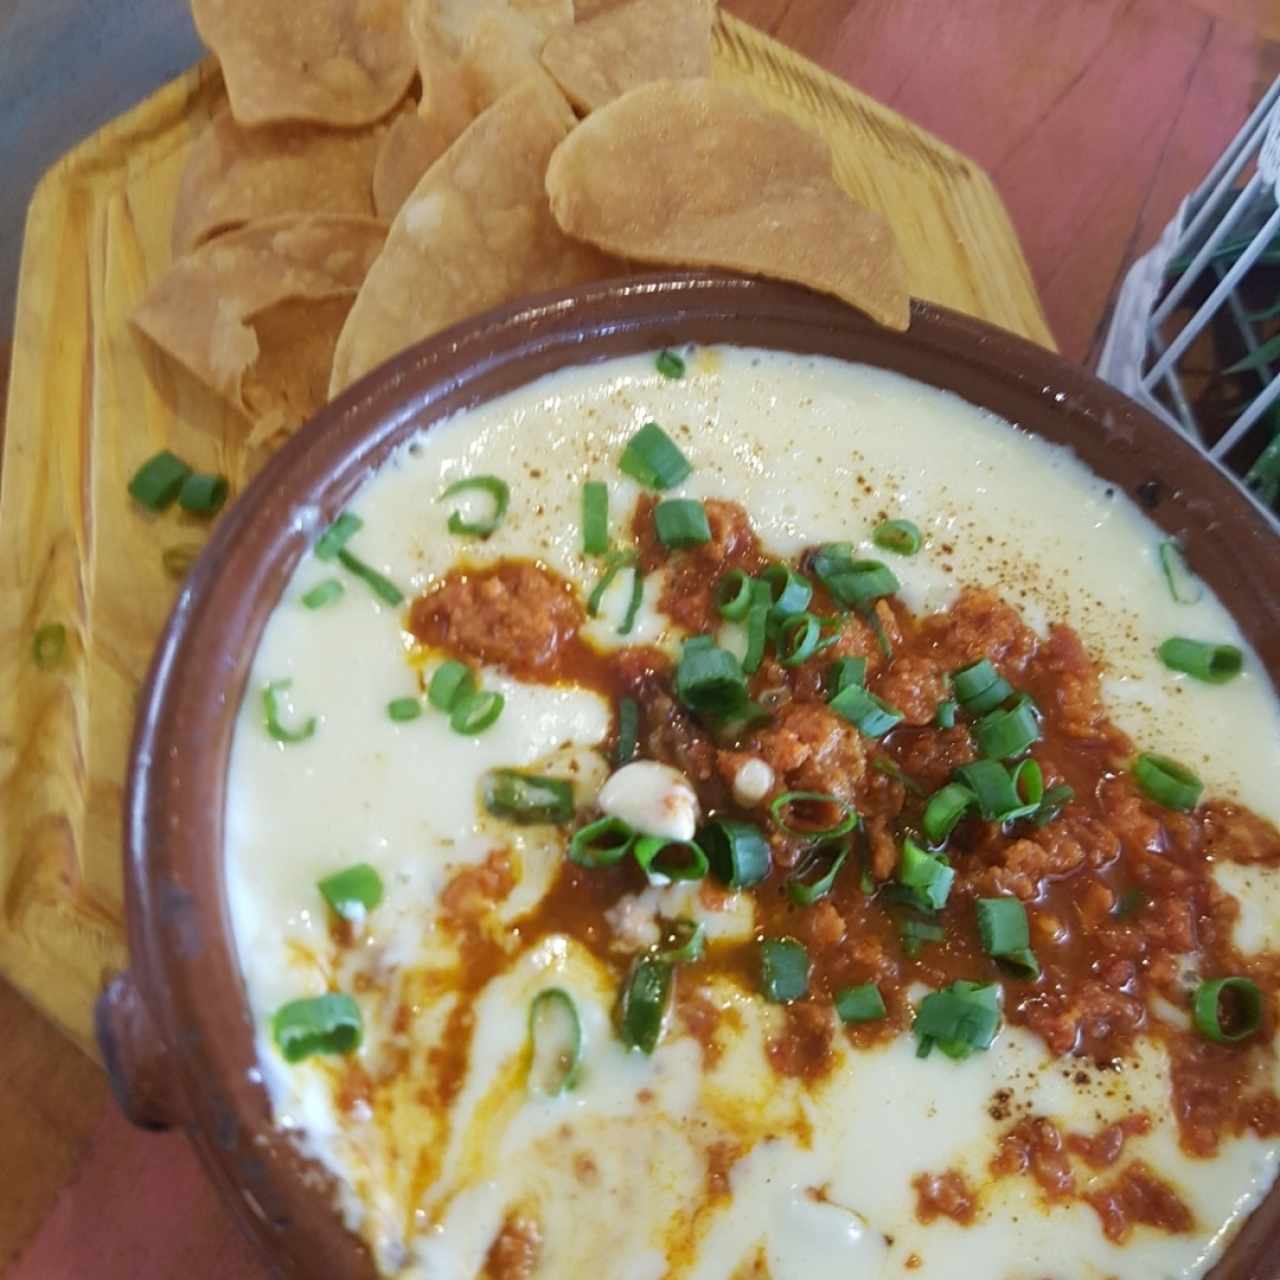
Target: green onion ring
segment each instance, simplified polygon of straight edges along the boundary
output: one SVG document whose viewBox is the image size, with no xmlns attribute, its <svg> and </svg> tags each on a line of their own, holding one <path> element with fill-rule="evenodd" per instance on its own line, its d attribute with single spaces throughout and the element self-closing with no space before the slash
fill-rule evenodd
<svg viewBox="0 0 1280 1280">
<path fill-rule="evenodd" d="M 316 730 L 318 722 L 316 716 L 311 716 L 297 729 L 290 729 L 281 722 L 278 695 L 292 686 L 292 679 L 282 679 L 268 683 L 264 688 L 262 697 L 266 728 L 270 736 L 277 741 L 287 744 L 294 744 L 302 742 L 312 737 Z"/>
<path fill-rule="evenodd" d="M 802 866 L 797 868 L 787 882 L 787 892 L 792 902 L 799 906 L 812 905 L 829 894 L 839 873 L 850 852 L 849 841 L 831 841 L 838 850 L 823 875 L 812 881 L 807 881 L 803 878 L 821 862 L 826 843 L 816 846 L 811 858 Z"/>
<path fill-rule="evenodd" d="M 733 569 L 722 575 L 717 583 L 715 591 L 716 604 L 720 616 L 730 621 L 742 621 L 746 616 L 752 601 L 752 578 L 741 569 Z"/>
<path fill-rule="evenodd" d="M 581 1066 L 583 1043 L 581 1024 L 575 1003 L 569 993 L 560 988 L 548 988 L 538 993 L 529 1005 L 528 1034 L 530 1057 L 528 1087 L 531 1093 L 544 1097 L 555 1097 L 574 1088 Z"/>
<path fill-rule="evenodd" d="M 1224 684 L 1238 676 L 1243 671 L 1244 657 L 1242 651 L 1234 645 L 1203 642 L 1181 637 L 1173 637 L 1163 642 L 1158 651 L 1159 656 L 1166 667 L 1186 674 L 1205 683 Z"/>
<path fill-rule="evenodd" d="M 619 1015 L 619 1026 L 623 1043 L 630 1049 L 651 1055 L 661 1037 L 673 983 L 673 965 L 657 957 L 644 956 L 635 963 L 624 988 Z"/>
<path fill-rule="evenodd" d="M 468 521 L 456 510 L 450 514 L 447 524 L 448 531 L 453 534 L 487 539 L 500 525 L 508 509 L 510 497 L 510 489 L 506 482 L 493 475 L 481 475 L 461 479 L 448 486 L 437 501 L 443 501 L 458 494 L 475 490 L 488 494 L 493 499 L 493 510 L 487 518 L 475 521 Z"/>
<path fill-rule="evenodd" d="M 788 791 L 774 798 L 770 805 L 770 814 L 777 826 L 787 834 L 814 840 L 833 840 L 853 830 L 858 822 L 858 814 L 850 804 L 829 793 L 806 791 Z M 819 828 L 798 828 L 791 826 L 783 815 L 783 811 L 797 802 L 802 803 L 808 802 L 834 806 L 841 811 L 841 818 L 829 827 Z"/>
<path fill-rule="evenodd" d="M 643 835 L 636 840 L 630 851 L 652 885 L 661 885 L 675 881 L 691 881 L 703 879 L 709 870 L 709 862 L 706 854 L 695 841 L 672 840 L 664 837 Z M 683 865 L 657 867 L 659 856 L 669 850 L 681 850 L 687 855 L 688 861 Z"/>
<path fill-rule="evenodd" d="M 780 665 L 786 668 L 798 667 L 818 652 L 821 629 L 820 620 L 812 613 L 802 612 L 786 617 L 779 625 L 775 643 Z"/>
<path fill-rule="evenodd" d="M 450 713 L 450 727 L 455 733 L 474 736 L 483 732 L 495 723 L 505 706 L 505 698 L 501 693 L 489 690 L 482 690 L 456 700 Z"/>
<path fill-rule="evenodd" d="M 580 866 L 595 868 L 613 865 L 621 861 L 631 850 L 637 838 L 636 832 L 624 820 L 607 815 L 581 828 L 573 834 L 569 843 L 568 856 L 571 861 Z"/>
<path fill-rule="evenodd" d="M 712 871 L 721 882 L 733 889 L 747 888 L 763 881 L 770 874 L 772 863 L 769 845 L 762 832 L 751 823 L 727 819 L 715 819 L 702 827 L 697 834 L 698 843 L 706 852 Z"/>
<path fill-rule="evenodd" d="M 1252 980 L 1239 976 L 1231 976 L 1203 982 L 1197 987 L 1192 998 L 1193 1020 L 1198 1032 L 1218 1044 L 1231 1044 L 1239 1042 L 1255 1034 L 1261 1026 L 1263 1003 L 1261 990 Z M 1235 996 L 1238 1004 L 1238 1028 L 1232 1032 L 1222 1027 L 1222 996 L 1229 992 Z"/>
<path fill-rule="evenodd" d="M 1154 753 L 1143 753 L 1136 758 L 1132 771 L 1139 788 L 1151 799 L 1167 808 L 1177 811 L 1190 811 L 1196 807 L 1203 792 L 1203 783 L 1195 774 L 1169 757 Z"/>
</svg>

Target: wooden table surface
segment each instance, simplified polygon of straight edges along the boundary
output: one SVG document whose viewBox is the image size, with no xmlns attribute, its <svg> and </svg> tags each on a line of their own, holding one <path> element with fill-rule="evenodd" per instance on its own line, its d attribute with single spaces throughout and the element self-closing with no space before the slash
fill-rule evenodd
<svg viewBox="0 0 1280 1280">
<path fill-rule="evenodd" d="M 1091 363 L 1105 331 L 1108 302 L 1127 264 L 1153 241 L 1184 193 L 1198 182 L 1280 67 L 1279 0 L 785 0 L 722 0 L 725 6 L 910 117 L 974 158 L 993 175 L 1020 232 L 1057 341 L 1068 358 Z M 264 1274 L 240 1240 L 181 1136 L 138 1134 L 118 1114 L 100 1072 L 0 983 L 0 1268 L 7 1280 L 258 1280 Z M 51 62 L 60 32 L 77 12 L 101 14 L 99 0 L 0 0 L 0 107 L 0 139 L 8 127 L 20 151 L 18 167 L 35 172 L 57 156 L 31 154 L 49 140 L 36 128 L 24 131 L 42 80 L 64 69 Z M 132 96 L 141 97 L 174 70 L 172 49 L 155 48 L 154 33 L 185 31 L 180 0 L 130 0 L 140 65 Z M 3 402 L 10 284 L 0 270 L 0 408 Z M 14 258 L 14 220 L 0 221 L 0 251 Z"/>
</svg>

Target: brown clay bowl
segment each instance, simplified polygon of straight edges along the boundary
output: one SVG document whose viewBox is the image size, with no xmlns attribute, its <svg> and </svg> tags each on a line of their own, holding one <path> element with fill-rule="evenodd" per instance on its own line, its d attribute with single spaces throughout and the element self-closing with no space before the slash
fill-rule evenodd
<svg viewBox="0 0 1280 1280">
<path fill-rule="evenodd" d="M 229 928 L 222 874 L 224 787 L 234 722 L 260 632 L 316 528 L 335 517 L 369 474 L 404 438 L 441 418 L 565 366 L 687 342 L 743 344 L 833 356 L 888 368 L 955 393 L 1055 442 L 1069 444 L 1094 471 L 1135 497 L 1163 529 L 1182 538 L 1191 566 L 1218 592 L 1280 685 L 1280 544 L 1267 519 L 1230 477 L 1128 399 L 1060 358 L 1007 333 L 928 304 L 915 303 L 908 333 L 885 331 L 832 299 L 787 286 L 721 275 L 672 274 L 598 284 L 529 301 L 476 318 L 394 359 L 326 408 L 277 455 L 225 516 L 187 580 L 159 645 L 140 702 L 124 813 L 131 971 L 113 981 L 98 1003 L 98 1034 L 116 1091 L 129 1116 L 143 1126 L 185 1126 L 217 1185 L 269 1263 L 286 1276 L 353 1278 L 374 1275 L 367 1254 L 334 1214 L 327 1179 L 272 1128 L 265 1094 L 256 1081 L 252 1028 Z M 1280 1186 L 1255 1213 L 1212 1274 L 1213 1280 L 1274 1279 L 1280 1238 Z"/>
</svg>

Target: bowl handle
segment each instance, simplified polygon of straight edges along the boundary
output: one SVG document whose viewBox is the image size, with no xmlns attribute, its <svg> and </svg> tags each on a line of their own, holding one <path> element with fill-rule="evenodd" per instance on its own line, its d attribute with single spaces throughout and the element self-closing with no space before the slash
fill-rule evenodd
<svg viewBox="0 0 1280 1280">
<path fill-rule="evenodd" d="M 113 975 L 96 1000 L 94 1021 L 95 1031 L 113 1093 L 128 1119 L 140 1128 L 157 1131 L 184 1124 L 186 1110 L 178 1091 L 175 1063 L 130 972 Z"/>
</svg>

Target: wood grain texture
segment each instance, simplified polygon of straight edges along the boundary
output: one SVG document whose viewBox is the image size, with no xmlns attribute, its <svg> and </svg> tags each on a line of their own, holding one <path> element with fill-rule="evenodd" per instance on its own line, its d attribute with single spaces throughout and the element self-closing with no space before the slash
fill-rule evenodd
<svg viewBox="0 0 1280 1280">
<path fill-rule="evenodd" d="M 154 643 L 178 590 L 161 565 L 165 547 L 200 544 L 203 526 L 174 512 L 146 517 L 126 499 L 127 480 L 138 464 L 160 448 L 171 448 L 199 469 L 223 472 L 239 487 L 255 462 L 244 449 L 245 423 L 129 329 L 128 315 L 145 290 L 169 266 L 169 225 L 188 143 L 223 97 L 218 74 L 207 65 L 190 73 L 75 150 L 44 179 L 32 204 L 19 294 L 0 513 L 0 970 L 89 1049 L 91 1003 L 105 972 L 124 963 L 120 857 L 122 790 L 134 701 Z M 715 74 L 751 88 L 766 101 L 822 131 L 833 144 L 837 176 L 855 197 L 887 214 L 904 248 L 912 292 L 1051 342 L 1021 250 L 987 176 L 970 161 L 895 114 L 725 15 L 717 29 Z M 45 622 L 62 622 L 71 634 L 68 658 L 56 673 L 37 672 L 30 661 L 31 635 Z"/>
</svg>

